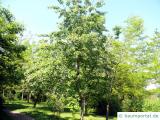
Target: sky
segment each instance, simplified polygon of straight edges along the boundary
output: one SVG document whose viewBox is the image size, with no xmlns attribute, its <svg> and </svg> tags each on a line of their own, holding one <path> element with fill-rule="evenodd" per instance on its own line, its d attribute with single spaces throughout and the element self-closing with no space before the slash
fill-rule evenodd
<svg viewBox="0 0 160 120">
<path fill-rule="evenodd" d="M 104 0 L 106 4 L 103 8 L 102 11 L 107 12 L 105 16 L 106 18 L 106 24 L 105 24 L 107 29 L 110 30 L 116 25 L 123 25 L 124 21 L 128 18 L 132 16 L 140 16 L 144 21 L 145 28 L 146 32 L 146 34 L 150 34 L 154 32 L 155 28 L 159 28 L 160 30 L 160 0 Z M 9 9 L 14 15 L 17 21 L 25 25 L 26 31 L 32 34 L 43 34 L 55 31 L 57 28 L 58 17 L 56 13 L 48 8 L 49 5 L 53 5 L 57 3 L 56 0 L 1 0 L 2 5 L 5 7 L 9 8 Z"/>
</svg>

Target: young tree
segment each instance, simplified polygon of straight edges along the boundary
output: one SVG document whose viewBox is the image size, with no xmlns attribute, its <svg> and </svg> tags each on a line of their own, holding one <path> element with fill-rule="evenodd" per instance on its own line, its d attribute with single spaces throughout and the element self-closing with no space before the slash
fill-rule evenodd
<svg viewBox="0 0 160 120">
<path fill-rule="evenodd" d="M 124 90 L 125 92 L 122 93 L 124 100 L 123 99 L 124 105 L 126 104 L 128 105 L 127 108 L 125 107 L 127 111 L 141 111 L 142 107 L 143 100 L 144 96 L 144 90 L 146 83 L 146 67 L 145 67 L 147 63 L 146 62 L 146 49 L 147 45 L 145 39 L 146 41 L 146 36 L 143 35 L 144 28 L 143 27 L 143 21 L 141 18 L 137 17 L 131 17 L 125 22 L 127 23 L 125 28 L 124 28 L 122 32 L 124 36 L 124 40 L 123 43 L 124 47 L 123 49 L 125 53 L 123 55 L 123 60 L 119 65 L 119 71 L 116 73 L 118 74 L 117 77 L 118 77 L 120 81 L 116 83 L 120 84 L 119 83 L 119 82 L 124 85 L 122 90 L 118 91 L 121 92 Z M 123 82 L 120 80 L 124 80 L 124 82 Z"/>
<path fill-rule="evenodd" d="M 25 91 L 29 94 L 28 95 L 32 93 L 33 97 L 34 105 L 35 108 L 36 106 L 36 105 L 42 94 L 43 96 L 47 88 L 48 88 L 47 83 L 49 79 L 49 76 L 48 76 L 51 66 L 51 57 L 49 49 L 49 45 L 46 43 L 42 41 L 35 46 L 34 44 L 30 45 L 29 43 L 25 45 L 27 45 L 27 49 L 23 54 L 25 61 L 23 67 L 25 70 L 25 78 L 23 82 L 22 86 L 25 87 Z"/>
<path fill-rule="evenodd" d="M 28 94 L 28 97 L 31 93 L 33 98 L 34 103 L 34 107 L 36 107 L 36 105 L 39 99 L 48 93 L 53 94 L 62 94 L 65 90 L 64 80 L 63 80 L 66 75 L 65 74 L 66 70 L 62 62 L 63 58 L 63 56 L 58 48 L 59 47 L 55 45 L 57 44 L 50 44 L 48 40 L 40 40 L 38 44 L 34 45 L 35 44 L 26 44 L 28 49 L 23 53 L 23 54 L 25 61 L 23 67 L 25 71 L 25 79 L 23 80 L 21 85 L 22 85 L 25 90 Z"/>
<path fill-rule="evenodd" d="M 148 57 L 148 67 L 147 67 L 150 74 L 150 78 L 149 80 L 153 81 L 151 82 L 155 84 L 160 82 L 160 74 L 159 76 L 160 70 L 159 71 L 160 67 L 160 61 L 159 63 L 160 57 L 160 52 L 159 54 L 160 46 L 160 40 L 159 42 L 160 38 L 160 32 L 159 32 L 156 30 L 153 37 L 152 37 L 148 43 L 148 50 L 147 48 L 148 55 L 147 53 Z"/>
</svg>

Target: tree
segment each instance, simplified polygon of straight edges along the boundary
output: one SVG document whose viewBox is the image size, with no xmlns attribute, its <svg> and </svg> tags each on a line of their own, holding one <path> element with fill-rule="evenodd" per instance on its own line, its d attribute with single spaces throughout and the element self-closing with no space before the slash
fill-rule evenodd
<svg viewBox="0 0 160 120">
<path fill-rule="evenodd" d="M 146 41 L 146 36 L 143 35 L 144 28 L 143 27 L 143 21 L 141 18 L 137 17 L 131 17 L 125 22 L 127 23 L 125 28 L 123 29 L 122 33 L 124 37 L 124 41 L 122 40 L 123 49 L 121 51 L 123 50 L 123 54 L 121 53 L 119 53 L 120 55 L 123 59 L 118 66 L 117 71 L 117 79 L 119 79 L 116 83 L 115 90 L 117 89 L 121 95 L 121 96 L 123 99 L 122 104 L 123 102 L 124 108 L 124 110 L 131 111 L 141 111 L 144 97 L 144 93 L 145 91 L 144 89 L 146 85 L 147 75 L 145 71 L 146 71 L 146 67 L 145 66 L 147 65 L 146 58 L 146 49 L 147 45 L 145 39 Z M 123 88 L 119 87 L 122 86 L 123 86 Z M 124 105 L 126 104 L 127 106 Z"/>
<path fill-rule="evenodd" d="M 151 37 L 149 42 L 148 40 L 148 43 L 147 54 L 148 52 L 147 56 L 148 60 L 148 64 L 147 69 L 148 67 L 148 71 L 150 74 L 149 81 L 155 84 L 160 82 L 160 75 L 159 77 L 160 70 L 159 72 L 160 66 L 160 61 L 159 63 L 160 56 L 159 52 L 160 48 L 160 40 L 159 42 L 160 36 L 160 32 L 157 31 L 159 30 L 156 30 L 152 38 Z"/>
<path fill-rule="evenodd" d="M 60 6 L 51 6 L 59 15 L 62 19 L 62 21 L 59 25 L 59 31 L 57 32 L 53 32 L 52 36 L 52 40 L 53 39 L 59 42 L 57 42 L 62 48 L 63 53 L 65 57 L 66 62 L 65 62 L 69 72 L 68 77 L 69 78 L 70 78 L 69 82 L 71 90 L 73 94 L 73 95 L 78 94 L 78 98 L 80 103 L 81 113 L 81 120 L 84 120 L 84 114 L 86 102 L 86 98 L 87 98 L 90 91 L 93 90 L 97 80 L 94 71 L 96 69 L 98 62 L 97 63 L 100 52 L 99 51 L 103 45 L 104 41 L 106 38 L 103 34 L 105 31 L 104 22 L 105 24 L 104 13 L 101 12 L 97 9 L 103 6 L 103 2 L 97 2 L 92 4 L 90 0 L 83 0 L 85 1 L 79 0 L 67 1 L 59 0 Z"/>
<path fill-rule="evenodd" d="M 12 14 L 6 9 L 1 6 L 0 7 L 0 27 L 1 25 L 0 32 L 0 72 L 1 70 L 0 77 L 0 83 L 1 85 L 8 82 L 14 82 L 19 80 L 22 74 L 19 69 L 20 69 L 20 63 L 19 65 L 21 58 L 21 52 L 25 49 L 24 46 L 20 45 L 18 40 L 18 36 L 21 32 L 22 34 L 23 29 L 22 25 L 18 24 L 15 20 Z"/>
<path fill-rule="evenodd" d="M 49 71 L 51 66 L 49 65 L 51 64 L 50 59 L 50 54 L 47 48 L 48 48 L 48 44 L 42 41 L 36 46 L 34 45 L 26 44 L 28 49 L 23 53 L 24 59 L 25 57 L 25 62 L 23 66 L 23 67 L 25 70 L 25 77 L 24 81 L 22 85 L 25 89 L 29 96 L 29 94 L 32 94 L 33 96 L 34 106 L 35 108 L 38 101 L 41 97 L 41 95 L 44 95 L 48 86 L 45 84 L 47 84 Z M 47 60 L 47 64 L 46 62 Z"/>
<path fill-rule="evenodd" d="M 63 58 L 63 56 L 58 48 L 59 47 L 55 45 L 57 44 L 50 44 L 48 40 L 42 40 L 37 44 L 26 44 L 27 48 L 25 52 L 23 54 L 25 61 L 23 67 L 25 71 L 25 78 L 22 82 L 23 90 L 21 91 L 24 91 L 28 93 L 28 96 L 32 95 L 32 96 L 35 108 L 37 103 L 43 96 L 47 96 L 47 94 L 53 94 L 59 96 L 56 94 L 63 94 L 63 93 L 65 90 L 65 85 L 63 84 L 67 83 L 63 80 L 66 75 L 64 66 L 62 62 Z"/>
<path fill-rule="evenodd" d="M 147 53 L 147 48 L 146 37 L 142 35 L 143 31 L 143 20 L 138 17 L 132 17 L 127 20 L 127 22 L 126 27 L 117 27 L 117 26 L 113 29 L 116 33 L 113 35 L 108 35 L 107 37 L 108 41 L 106 43 L 108 44 L 106 48 L 107 49 L 102 50 L 101 53 L 102 57 L 100 57 L 100 68 L 102 69 L 96 68 L 100 70 L 96 73 L 101 73 L 101 75 L 100 76 L 104 79 L 100 79 L 99 89 L 101 86 L 101 93 L 99 96 L 100 99 L 103 100 L 105 99 L 107 105 L 106 120 L 108 119 L 109 107 L 109 106 L 114 98 L 116 98 L 118 103 L 123 111 L 141 111 L 142 109 L 143 102 L 144 96 L 145 91 L 146 81 L 148 78 L 148 76 L 146 72 L 147 68 L 146 65 L 148 64 L 146 55 Z M 121 32 L 121 37 L 119 37 Z"/>
<path fill-rule="evenodd" d="M 22 34 L 23 30 L 23 26 L 15 21 L 15 19 L 9 10 L 8 10 L 0 5 L 0 43 L 0 81 L 0 87 L 2 91 L 3 89 L 3 97 L 5 93 L 5 91 L 4 87 L 11 84 L 17 83 L 24 77 L 23 75 L 23 71 L 21 68 L 22 66 L 21 62 L 22 64 L 23 59 L 21 54 L 25 49 L 26 48 L 22 45 L 20 45 L 20 43 L 19 36 Z"/>
</svg>

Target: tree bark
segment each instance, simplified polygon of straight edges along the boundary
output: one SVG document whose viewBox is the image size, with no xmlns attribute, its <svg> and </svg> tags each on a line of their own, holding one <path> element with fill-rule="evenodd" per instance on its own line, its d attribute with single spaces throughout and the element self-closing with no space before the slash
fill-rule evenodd
<svg viewBox="0 0 160 120">
<path fill-rule="evenodd" d="M 108 100 L 107 99 L 108 102 L 106 108 L 106 120 L 109 120 L 109 105 L 112 95 L 112 89 L 113 79 L 110 79 L 109 86 L 109 93 L 107 98 Z M 113 77 L 111 76 L 110 76 L 108 72 L 106 71 L 108 70 L 105 70 L 106 78 L 107 79 L 110 77 L 108 76 Z M 107 87 L 107 82 L 106 85 Z"/>
<path fill-rule="evenodd" d="M 88 115 L 88 107 L 89 106 L 85 105 L 85 115 Z"/>
<path fill-rule="evenodd" d="M 35 109 L 37 102 L 37 98 L 34 102 L 34 106 L 33 106 Z"/>
<path fill-rule="evenodd" d="M 12 94 L 10 89 L 8 96 L 11 101 L 12 98 Z"/>
<path fill-rule="evenodd" d="M 109 102 L 106 107 L 106 120 L 109 120 Z"/>
<path fill-rule="evenodd" d="M 27 97 L 27 101 L 29 104 L 30 100 L 30 93 L 28 91 Z"/>
<path fill-rule="evenodd" d="M 5 96 L 5 90 L 3 88 L 3 99 Z"/>
<path fill-rule="evenodd" d="M 84 120 L 85 108 L 85 98 L 81 98 L 81 109 L 80 120 Z"/>
<path fill-rule="evenodd" d="M 34 106 L 33 107 L 35 108 L 39 98 L 40 94 L 39 92 L 34 100 Z"/>
<path fill-rule="evenodd" d="M 21 100 L 23 100 L 23 92 L 22 90 Z"/>
<path fill-rule="evenodd" d="M 80 90 L 80 84 L 79 80 L 80 68 L 80 56 L 78 56 L 76 60 L 76 81 L 75 86 L 76 84 L 75 88 L 78 92 L 79 93 L 80 101 L 80 109 L 81 107 L 80 112 L 80 120 L 84 120 L 84 115 L 83 102 L 83 98 L 79 90 Z"/>
</svg>

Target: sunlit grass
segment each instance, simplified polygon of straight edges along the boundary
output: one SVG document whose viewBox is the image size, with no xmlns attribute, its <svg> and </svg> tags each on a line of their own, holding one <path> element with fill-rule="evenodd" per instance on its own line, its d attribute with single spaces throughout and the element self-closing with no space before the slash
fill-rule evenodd
<svg viewBox="0 0 160 120">
<path fill-rule="evenodd" d="M 52 110 L 48 108 L 45 103 L 37 104 L 37 107 L 35 108 L 33 108 L 33 104 L 22 101 L 12 101 L 14 102 L 10 102 L 10 104 L 5 105 L 11 110 L 15 112 L 22 113 L 26 114 L 34 118 L 36 119 L 34 120 L 56 120 L 58 118 L 60 120 L 78 120 L 80 119 L 80 115 L 79 112 L 74 113 L 74 114 L 70 112 L 64 112 L 59 114 L 61 115 L 57 116 L 56 117 L 57 113 L 56 115 L 55 113 L 51 111 Z M 105 120 L 105 117 L 103 116 L 91 115 L 87 115 L 89 116 L 85 116 L 85 120 Z M 111 118 L 108 120 L 116 120 L 115 118 Z"/>
<path fill-rule="evenodd" d="M 80 116 L 80 114 L 78 113 L 73 114 L 71 113 L 62 113 L 61 112 L 60 117 L 65 119 L 66 120 L 79 120 Z M 106 120 L 106 118 L 101 116 L 91 115 L 87 115 L 89 116 L 85 116 L 85 120 Z M 116 120 L 116 118 L 111 118 L 108 120 Z"/>
</svg>

